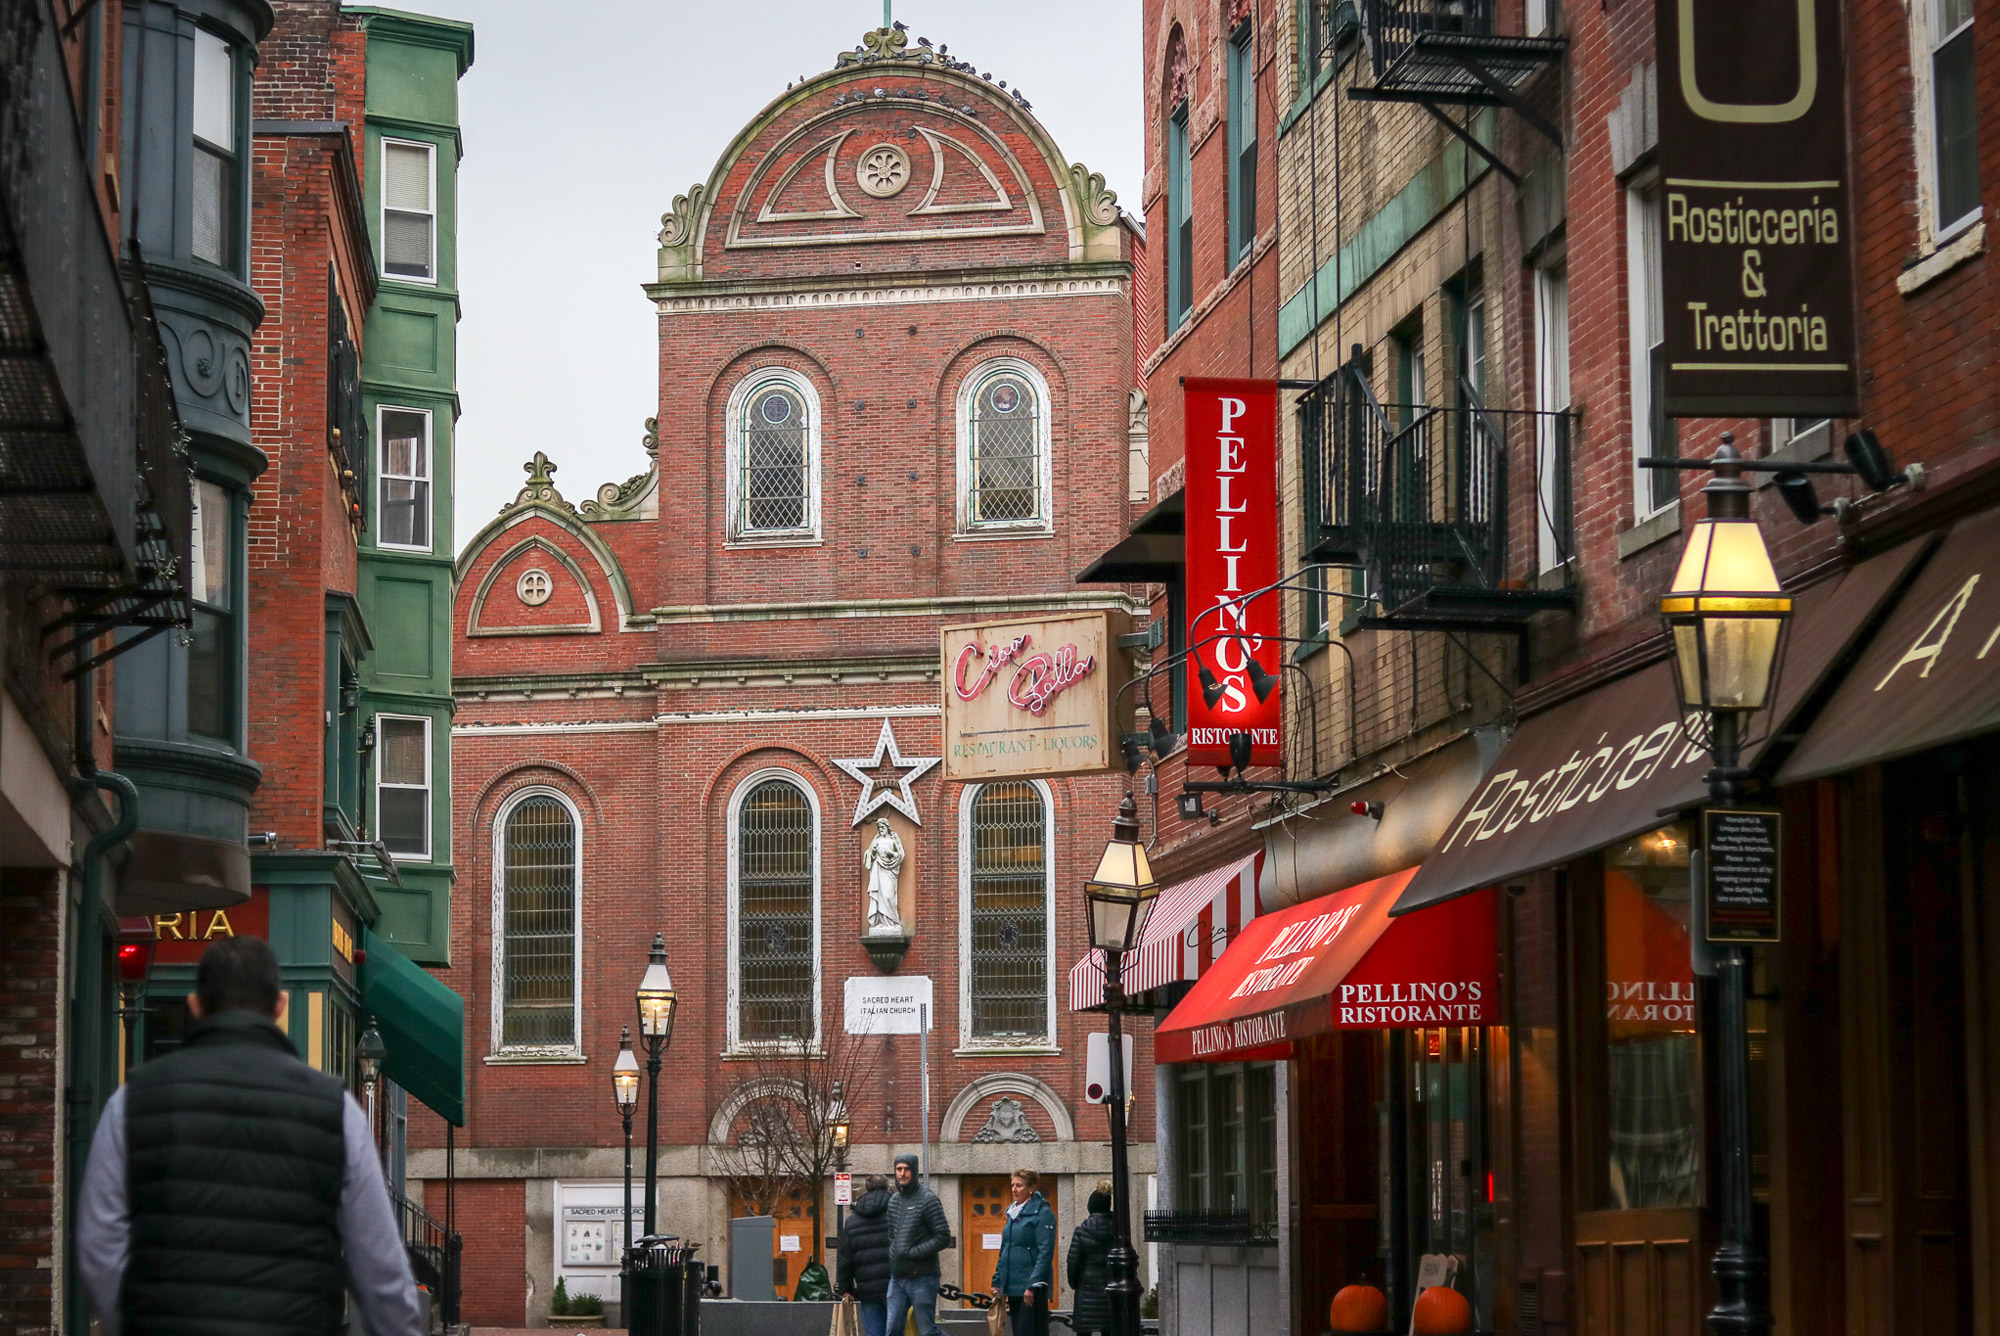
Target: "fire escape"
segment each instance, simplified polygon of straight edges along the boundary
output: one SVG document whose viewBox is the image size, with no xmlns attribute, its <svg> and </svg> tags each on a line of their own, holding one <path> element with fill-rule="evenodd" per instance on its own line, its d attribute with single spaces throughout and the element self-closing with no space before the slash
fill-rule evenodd
<svg viewBox="0 0 2000 1336">
<path fill-rule="evenodd" d="M 1473 134 L 1468 121 L 1455 121 L 1442 109 L 1449 105 L 1471 108 L 1490 106 L 1510 109 L 1561 149 L 1562 130 L 1521 95 L 1521 88 L 1536 71 L 1559 60 L 1567 44 L 1562 36 L 1501 34 L 1495 31 L 1495 0 L 1361 0 L 1361 13 L 1375 84 L 1349 90 L 1354 100 L 1414 103 L 1422 108 L 1508 180 L 1519 186 L 1522 177 Z"/>
<path fill-rule="evenodd" d="M 1381 404 L 1358 361 L 1348 363 L 1301 398 L 1298 408 L 1306 494 L 1305 559 L 1357 567 L 1370 610 L 1351 623 L 1361 629 L 1495 633 L 1513 636 L 1525 650 L 1528 621 L 1543 612 L 1574 610 L 1577 593 L 1568 583 L 1570 413 L 1490 409 L 1461 377 L 1454 406 Z M 1530 473 L 1526 509 L 1510 504 L 1509 475 Z M 1513 557 L 1509 538 L 1533 537 L 1532 561 Z M 1510 470 L 1510 456 L 1535 466 Z"/>
</svg>

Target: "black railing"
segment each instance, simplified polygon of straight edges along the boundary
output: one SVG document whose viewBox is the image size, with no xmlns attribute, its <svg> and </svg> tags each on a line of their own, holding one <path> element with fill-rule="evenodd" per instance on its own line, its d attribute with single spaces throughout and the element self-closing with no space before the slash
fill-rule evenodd
<svg viewBox="0 0 2000 1336">
<path fill-rule="evenodd" d="M 459 1322 L 461 1238 L 420 1206 L 391 1189 L 390 1194 L 415 1279 L 432 1293 L 444 1327 L 448 1331 Z"/>
<path fill-rule="evenodd" d="M 1434 33 L 1473 35 L 1490 34 L 1494 29 L 1494 0 L 1361 0 L 1373 71 L 1379 79 L 1389 67 L 1395 65 L 1422 36 Z"/>
<path fill-rule="evenodd" d="M 1245 1213 L 1186 1212 L 1166 1210 L 1145 1212 L 1144 1237 L 1145 1242 L 1207 1246 L 1274 1247 L 1277 1242 L 1276 1220 L 1257 1219 Z"/>
<path fill-rule="evenodd" d="M 1307 518 L 1306 558 L 1360 566 L 1381 613 L 1389 616 L 1439 590 L 1505 592 L 1531 582 L 1524 577 L 1566 563 L 1570 548 L 1569 450 L 1571 419 L 1569 413 L 1491 409 L 1461 380 L 1455 405 L 1381 405 L 1363 375 L 1348 366 L 1305 395 L 1298 407 Z M 1509 498 L 1510 457 L 1533 461 L 1527 509 L 1518 515 Z M 1514 532 L 1532 538 L 1539 563 L 1534 571 L 1512 559 L 1509 539 Z"/>
</svg>

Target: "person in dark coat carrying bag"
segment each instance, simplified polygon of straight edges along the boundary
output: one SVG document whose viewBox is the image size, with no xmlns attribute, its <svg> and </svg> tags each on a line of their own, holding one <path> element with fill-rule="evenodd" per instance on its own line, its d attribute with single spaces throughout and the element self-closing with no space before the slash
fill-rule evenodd
<svg viewBox="0 0 2000 1336">
<path fill-rule="evenodd" d="M 889 1198 L 887 1177 L 872 1174 L 865 1179 L 863 1194 L 853 1202 L 841 1227 L 835 1289 L 836 1296 L 850 1296 L 858 1300 L 863 1336 L 886 1336 L 886 1299 L 890 1277 L 890 1240 L 887 1213 Z"/>
<path fill-rule="evenodd" d="M 1048 1336 L 1056 1231 L 1055 1212 L 1038 1190 L 1038 1174 L 1029 1168 L 1014 1170 L 1010 1186 L 1013 1199 L 1002 1232 L 1001 1248 L 993 1280 L 993 1292 L 1007 1300 L 1014 1336 Z"/>
<path fill-rule="evenodd" d="M 1109 1279 L 1109 1256 L 1115 1241 L 1115 1226 L 1111 1213 L 1111 1183 L 1104 1179 L 1088 1199 L 1088 1216 L 1073 1232 L 1068 1254 L 1066 1272 L 1072 1295 L 1072 1327 L 1077 1336 L 1092 1336 L 1110 1331 L 1110 1306 L 1104 1292 Z"/>
<path fill-rule="evenodd" d="M 252 937 L 219 940 L 203 953 L 189 1006 L 198 1019 L 181 1050 L 136 1068 L 108 1102 L 95 1132 L 78 1206 L 78 1266 L 106 1336 L 335 1336 L 345 1328 L 346 1295 L 353 1293 L 371 1336 L 421 1336 L 420 1305 L 366 1116 L 334 1075 L 309 1068 L 276 1023 L 285 1008 L 278 963 L 267 944 Z"/>
</svg>

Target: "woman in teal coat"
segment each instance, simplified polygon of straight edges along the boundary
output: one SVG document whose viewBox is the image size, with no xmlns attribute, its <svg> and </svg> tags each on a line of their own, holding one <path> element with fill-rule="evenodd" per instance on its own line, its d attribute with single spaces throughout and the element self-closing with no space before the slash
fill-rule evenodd
<svg viewBox="0 0 2000 1336">
<path fill-rule="evenodd" d="M 1013 1203 L 1009 1208 L 993 1283 L 993 1293 L 1006 1297 L 1014 1336 L 1048 1336 L 1057 1220 L 1053 1209 L 1038 1190 L 1038 1176 L 1034 1170 L 1022 1168 L 1013 1172 L 1011 1186 Z"/>
</svg>

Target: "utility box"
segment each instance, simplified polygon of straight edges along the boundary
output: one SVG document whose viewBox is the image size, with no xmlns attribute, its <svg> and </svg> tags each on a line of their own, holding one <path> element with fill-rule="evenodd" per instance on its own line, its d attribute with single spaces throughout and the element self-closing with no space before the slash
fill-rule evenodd
<svg viewBox="0 0 2000 1336">
<path fill-rule="evenodd" d="M 729 1223 L 729 1294 L 732 1299 L 751 1301 L 772 1301 L 776 1300 L 774 1243 L 775 1235 L 775 1218 L 770 1216 L 751 1216 L 733 1219 Z"/>
</svg>

